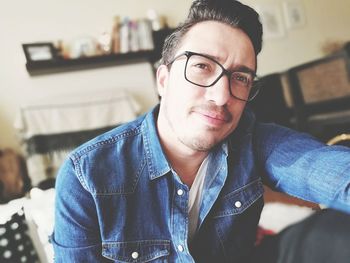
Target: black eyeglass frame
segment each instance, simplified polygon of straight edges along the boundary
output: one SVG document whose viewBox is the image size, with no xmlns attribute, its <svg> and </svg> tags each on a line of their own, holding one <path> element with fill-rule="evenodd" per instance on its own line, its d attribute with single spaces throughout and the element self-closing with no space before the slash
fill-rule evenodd
<svg viewBox="0 0 350 263">
<path fill-rule="evenodd" d="M 254 80 L 250 91 L 247 99 L 243 99 L 238 97 L 233 94 L 232 95 L 231 86 L 231 81 L 229 81 L 229 89 L 230 95 L 237 99 L 242 101 L 249 102 L 253 100 L 257 95 L 259 92 L 260 88 L 260 84 L 258 76 L 254 73 L 253 72 L 239 71 L 232 71 L 228 70 L 225 68 L 217 61 L 211 57 L 207 55 L 190 51 L 185 51 L 176 56 L 168 63 L 165 65 L 168 67 L 173 63 L 180 57 L 185 55 L 187 58 L 186 63 L 184 69 L 184 78 L 189 82 L 195 85 L 206 88 L 215 85 L 220 79 L 225 74 L 228 78 L 230 80 L 233 73 L 235 73 L 239 72 L 252 74 Z M 214 82 L 209 85 L 204 85 L 196 83 L 192 81 L 187 78 L 186 73 L 187 66 L 189 59 L 192 55 L 196 55 L 204 57 L 212 61 L 218 65 L 219 65 L 222 70 L 222 72 L 214 81 Z M 254 87 L 254 90 L 255 88 L 253 95 L 250 95 Z"/>
</svg>

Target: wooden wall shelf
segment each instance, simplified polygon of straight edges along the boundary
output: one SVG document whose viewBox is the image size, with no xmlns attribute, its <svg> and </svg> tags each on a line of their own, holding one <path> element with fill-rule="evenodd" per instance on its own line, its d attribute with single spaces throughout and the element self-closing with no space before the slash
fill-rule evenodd
<svg viewBox="0 0 350 263">
<path fill-rule="evenodd" d="M 32 61 L 27 61 L 26 66 L 28 73 L 32 76 L 55 73 L 89 69 L 113 66 L 122 65 L 140 62 L 147 61 L 153 64 L 159 59 L 161 58 L 161 51 L 163 43 L 167 35 L 171 33 L 174 30 L 168 28 L 153 32 L 154 50 L 125 53 L 101 55 L 97 56 L 85 57 L 74 59 L 66 59 L 60 58 L 52 60 Z"/>
<path fill-rule="evenodd" d="M 140 62 L 143 61 L 148 61 L 152 62 L 153 51 L 140 51 L 136 52 L 127 53 L 119 54 L 112 54 L 79 58 L 75 59 L 64 59 L 48 60 L 27 62 L 26 67 L 27 71 L 31 76 L 64 72 L 79 70 L 83 70 L 97 68 L 120 65 Z"/>
</svg>

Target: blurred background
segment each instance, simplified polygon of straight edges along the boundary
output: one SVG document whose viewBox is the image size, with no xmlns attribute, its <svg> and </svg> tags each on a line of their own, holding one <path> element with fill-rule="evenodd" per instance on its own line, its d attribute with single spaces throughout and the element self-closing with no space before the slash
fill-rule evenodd
<svg viewBox="0 0 350 263">
<path fill-rule="evenodd" d="M 24 43 L 47 42 L 56 43 L 60 40 L 69 45 L 76 40 L 90 38 L 98 39 L 103 34 L 112 30 L 115 17 L 134 19 L 140 19 L 147 18 L 153 12 L 165 19 L 169 27 L 175 27 L 185 16 L 192 1 L 184 0 L 173 1 L 167 0 L 127 1 L 109 0 L 99 1 L 95 0 L 57 1 L 32 0 L 27 2 L 22 0 L 2 1 L 0 11 L 0 30 L 1 34 L 0 59 L 0 148 L 9 147 L 20 149 L 20 144 L 14 127 L 15 117 L 20 107 L 28 101 L 71 92 L 75 93 L 90 90 L 98 90 L 103 88 L 120 87 L 134 88 L 141 85 L 150 92 L 154 92 L 154 83 L 150 71 L 139 65 L 135 70 L 139 71 L 137 79 L 131 72 L 130 66 L 135 69 L 135 65 L 112 68 L 97 69 L 86 71 L 79 71 L 33 77 L 29 75 L 26 69 L 26 60 L 22 47 Z M 299 0 L 288 1 L 276 0 L 259 0 L 249 1 L 244 2 L 264 11 L 267 17 L 266 21 L 270 24 L 269 37 L 265 38 L 262 52 L 259 56 L 258 74 L 262 76 L 275 72 L 280 72 L 309 61 L 323 57 L 330 50 L 337 47 L 350 39 L 350 2 L 346 0 Z M 285 9 L 287 5 L 295 3 L 300 4 L 302 17 L 295 27 L 290 27 Z M 134 91 L 133 93 L 147 109 L 154 101 L 154 94 L 139 95 Z M 146 96 L 147 102 L 141 100 Z M 278 25 L 274 24 L 277 20 Z"/>
<path fill-rule="evenodd" d="M 70 150 L 99 134 L 134 118 L 148 110 L 158 102 L 155 84 L 155 71 L 164 39 L 186 16 L 191 0 L 127 0 L 81 0 L 69 1 L 37 0 L 25 1 L 13 0 L 0 2 L 0 247 L 0 262 L 49 262 L 53 262 L 53 251 L 48 239 L 53 227 L 54 182 L 57 170 Z M 244 0 L 243 2 L 255 8 L 260 14 L 264 29 L 263 49 L 258 58 L 258 73 L 262 87 L 260 93 L 249 106 L 256 112 L 258 120 L 278 123 L 301 131 L 305 131 L 330 144 L 341 144 L 350 145 L 350 0 Z M 260 226 L 277 232 L 285 226 L 310 214 L 314 210 L 286 207 L 265 206 Z M 317 205 L 266 192 L 265 202 L 291 203 L 318 209 Z M 24 239 L 15 239 L 18 234 L 25 236 L 28 228 L 34 247 Z M 12 228 L 13 223 L 22 227 Z M 6 231 L 12 231 L 10 236 Z"/>
</svg>

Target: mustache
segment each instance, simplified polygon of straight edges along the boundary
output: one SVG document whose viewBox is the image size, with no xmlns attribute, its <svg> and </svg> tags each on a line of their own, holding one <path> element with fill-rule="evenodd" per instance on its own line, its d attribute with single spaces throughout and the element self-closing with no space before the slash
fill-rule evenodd
<svg viewBox="0 0 350 263">
<path fill-rule="evenodd" d="M 204 105 L 193 106 L 191 110 L 199 113 L 205 115 L 215 118 L 221 119 L 227 121 L 225 122 L 229 122 L 232 121 L 233 117 L 231 113 L 229 112 L 225 106 L 218 106 L 210 104 L 202 104 Z"/>
</svg>

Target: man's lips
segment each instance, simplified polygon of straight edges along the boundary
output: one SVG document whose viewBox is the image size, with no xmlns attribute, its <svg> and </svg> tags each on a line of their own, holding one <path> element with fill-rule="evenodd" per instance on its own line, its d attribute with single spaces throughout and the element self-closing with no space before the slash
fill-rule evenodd
<svg viewBox="0 0 350 263">
<path fill-rule="evenodd" d="M 232 115 L 228 112 L 226 110 L 218 109 L 211 107 L 199 107 L 193 109 L 194 112 L 202 116 L 209 123 L 217 125 L 227 123 L 231 121 L 232 119 Z"/>
<path fill-rule="evenodd" d="M 225 115 L 220 113 L 214 112 L 198 112 L 201 114 L 207 117 L 221 121 L 226 122 L 230 121 L 229 120 L 228 116 Z"/>
</svg>

